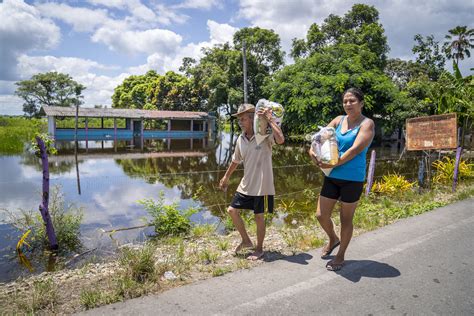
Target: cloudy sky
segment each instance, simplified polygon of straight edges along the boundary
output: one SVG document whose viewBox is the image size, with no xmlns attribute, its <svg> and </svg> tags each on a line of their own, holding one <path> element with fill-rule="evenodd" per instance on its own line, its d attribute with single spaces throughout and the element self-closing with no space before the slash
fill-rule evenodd
<svg viewBox="0 0 474 316">
<path fill-rule="evenodd" d="M 33 74 L 53 70 L 70 74 L 74 79 L 88 87 L 84 92 L 86 107 L 97 104 L 110 105 L 113 90 L 123 79 L 132 74 L 142 74 L 151 69 L 161 73 L 180 68 L 182 57 L 200 58 L 200 48 L 231 41 L 234 31 L 247 26 L 257 26 L 274 30 L 280 35 L 283 47 L 288 54 L 291 44 L 291 39 L 304 37 L 309 26 L 315 22 L 320 23 L 330 14 L 344 15 L 354 3 L 365 3 L 373 5 L 378 9 L 391 48 L 390 57 L 412 59 L 413 36 L 418 33 L 425 35 L 433 34 L 437 40 L 442 41 L 447 30 L 461 24 L 474 29 L 474 0 L 398 0 L 386 1 L 380 0 L 362 1 L 332 0 L 132 0 L 39 1 L 0 0 L 0 114 L 21 114 L 22 101 L 13 95 L 16 81 L 30 78 Z M 474 65 L 474 57 L 461 63 L 463 72 L 467 74 Z"/>
</svg>

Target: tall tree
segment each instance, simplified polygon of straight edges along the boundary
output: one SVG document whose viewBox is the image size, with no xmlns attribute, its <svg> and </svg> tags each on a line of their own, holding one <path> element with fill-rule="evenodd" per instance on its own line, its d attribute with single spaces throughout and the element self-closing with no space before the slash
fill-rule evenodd
<svg viewBox="0 0 474 316">
<path fill-rule="evenodd" d="M 126 108 L 154 110 L 208 111 L 208 107 L 206 103 L 207 95 L 206 88 L 196 84 L 196 79 L 189 76 L 183 75 L 170 71 L 163 75 L 159 75 L 155 71 L 151 70 L 143 75 L 133 75 L 125 79 L 120 85 L 115 88 L 112 98 L 112 107 L 117 108 Z"/>
<path fill-rule="evenodd" d="M 285 106 L 286 111 L 283 127 L 286 132 L 297 134 L 306 133 L 317 130 L 318 125 L 325 125 L 333 118 L 342 113 L 342 92 L 349 87 L 357 87 L 363 90 L 366 94 L 364 113 L 370 117 L 376 116 L 387 125 L 390 118 L 390 113 L 387 106 L 395 101 L 399 93 L 397 88 L 390 79 L 383 71 L 389 49 L 383 27 L 379 22 L 378 11 L 372 6 L 361 4 L 356 4 L 342 17 L 331 14 L 324 21 L 321 26 L 314 24 L 309 28 L 305 40 L 294 39 L 292 55 L 295 59 L 295 64 L 287 66 L 275 74 L 266 86 L 266 92 L 271 98 Z"/>
<path fill-rule="evenodd" d="M 379 14 L 375 7 L 363 4 L 356 4 L 342 17 L 333 14 L 329 15 L 320 26 L 316 23 L 312 24 L 306 35 L 306 40 L 302 39 L 293 39 L 293 47 L 290 55 L 294 58 L 304 58 L 316 53 L 320 53 L 324 51 L 340 44 L 353 44 L 364 47 L 376 54 L 379 66 L 382 69 L 385 63 L 389 49 L 383 27 L 379 22 Z"/>
<path fill-rule="evenodd" d="M 15 90 L 15 94 L 24 99 L 23 110 L 25 114 L 31 117 L 35 117 L 39 115 L 40 106 L 73 106 L 81 102 L 82 96 L 82 92 L 86 87 L 74 81 L 70 75 L 56 72 L 48 72 L 34 75 L 31 79 L 20 81 L 15 84 L 19 87 Z"/>
<path fill-rule="evenodd" d="M 228 115 L 235 113 L 239 104 L 243 102 L 243 85 L 242 44 L 244 40 L 246 44 L 248 85 L 248 99 L 250 103 L 254 103 L 265 96 L 262 88 L 271 75 L 283 65 L 284 54 L 281 48 L 279 36 L 273 31 L 256 27 L 254 28 L 243 28 L 234 34 L 233 45 L 229 43 L 212 47 L 204 50 L 204 57 L 193 67 L 189 67 L 191 63 L 189 59 L 184 59 L 182 69 L 190 73 L 199 85 L 207 88 L 209 93 L 208 102 L 209 109 L 214 111 L 223 107 Z"/>
<path fill-rule="evenodd" d="M 430 79 L 436 81 L 439 77 L 444 71 L 445 60 L 446 60 L 439 45 L 439 42 L 434 40 L 434 36 L 430 35 L 425 38 L 420 34 L 416 34 L 414 37 L 416 44 L 413 46 L 412 51 L 416 56 L 416 61 L 421 64 L 428 68 L 428 75 Z"/>
<path fill-rule="evenodd" d="M 459 60 L 464 60 L 465 56 L 470 57 L 470 49 L 474 49 L 474 29 L 468 29 L 467 26 L 458 26 L 448 31 L 450 33 L 444 37 L 447 41 L 443 44 L 443 49 L 448 59 L 453 59 L 454 64 L 458 65 Z"/>
</svg>

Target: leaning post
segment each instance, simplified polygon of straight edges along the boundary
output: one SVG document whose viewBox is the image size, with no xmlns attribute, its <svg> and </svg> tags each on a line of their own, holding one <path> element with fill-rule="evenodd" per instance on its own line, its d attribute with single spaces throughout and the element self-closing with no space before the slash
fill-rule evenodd
<svg viewBox="0 0 474 316">
<path fill-rule="evenodd" d="M 459 169 L 460 159 L 462 151 L 462 147 L 458 147 L 456 151 L 456 157 L 454 171 L 453 179 L 452 192 L 455 192 L 457 183 L 458 181 L 458 177 Z"/>
<path fill-rule="evenodd" d="M 46 231 L 50 245 L 50 249 L 54 250 L 58 249 L 58 245 L 56 236 L 54 228 L 49 211 L 49 173 L 48 156 L 45 144 L 42 138 L 36 135 L 36 140 L 39 148 L 42 165 L 43 174 L 42 189 L 42 203 L 39 207 L 39 209 L 46 227 Z"/>
<path fill-rule="evenodd" d="M 368 173 L 367 180 L 366 192 L 365 195 L 368 196 L 371 190 L 371 188 L 373 184 L 373 180 L 375 168 L 376 153 L 375 150 L 372 150 L 371 152 L 371 156 L 370 160 Z"/>
</svg>

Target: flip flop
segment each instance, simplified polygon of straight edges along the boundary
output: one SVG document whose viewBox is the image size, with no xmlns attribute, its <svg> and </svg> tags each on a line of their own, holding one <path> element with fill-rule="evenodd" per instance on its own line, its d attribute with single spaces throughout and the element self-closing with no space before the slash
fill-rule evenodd
<svg viewBox="0 0 474 316">
<path fill-rule="evenodd" d="M 258 255 L 252 254 L 247 257 L 248 260 L 252 261 L 256 261 L 263 258 L 264 256 L 264 252 L 262 252 L 262 253 Z"/>
<path fill-rule="evenodd" d="M 329 249 L 321 255 L 321 258 L 324 259 L 330 255 L 334 249 L 340 245 L 340 241 L 339 241 L 336 243 Z"/>
<path fill-rule="evenodd" d="M 344 264 L 344 262 L 343 262 L 339 264 L 335 264 L 331 262 L 333 261 L 329 261 L 328 263 L 327 261 L 326 268 L 329 272 L 330 271 L 336 272 L 341 270 L 343 268 Z"/>
</svg>

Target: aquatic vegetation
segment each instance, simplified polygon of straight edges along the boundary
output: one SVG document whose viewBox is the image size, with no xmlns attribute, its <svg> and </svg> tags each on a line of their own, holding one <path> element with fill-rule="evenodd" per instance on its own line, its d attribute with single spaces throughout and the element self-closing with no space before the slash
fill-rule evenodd
<svg viewBox="0 0 474 316">
<path fill-rule="evenodd" d="M 172 236 L 185 235 L 189 234 L 192 228 L 190 217 L 198 211 L 192 207 L 183 211 L 179 211 L 177 203 L 166 205 L 164 202 L 164 194 L 161 193 L 158 200 L 148 199 L 138 201 L 139 204 L 143 205 L 145 209 L 152 217 L 150 224 L 154 225 L 155 232 L 158 237 Z"/>
<path fill-rule="evenodd" d="M 50 194 L 49 209 L 50 214 L 55 230 L 58 243 L 60 247 L 60 251 L 76 251 L 80 249 L 82 245 L 80 238 L 80 227 L 83 217 L 83 208 L 77 207 L 73 204 L 65 205 L 64 197 L 59 187 L 53 187 Z M 28 245 L 31 246 L 30 250 L 35 251 L 40 251 L 49 249 L 49 243 L 46 232 L 46 228 L 39 210 L 20 210 L 19 214 L 14 214 L 8 210 L 3 210 L 9 219 L 7 221 L 20 232 L 22 236 L 17 245 L 23 245 L 28 238 L 29 242 Z"/>
<path fill-rule="evenodd" d="M 24 150 L 25 145 L 35 134 L 47 131 L 47 124 L 45 120 L 41 119 L 29 119 L 21 117 L 0 117 L 0 154 L 10 155 L 17 154 L 21 154 Z"/>
</svg>

